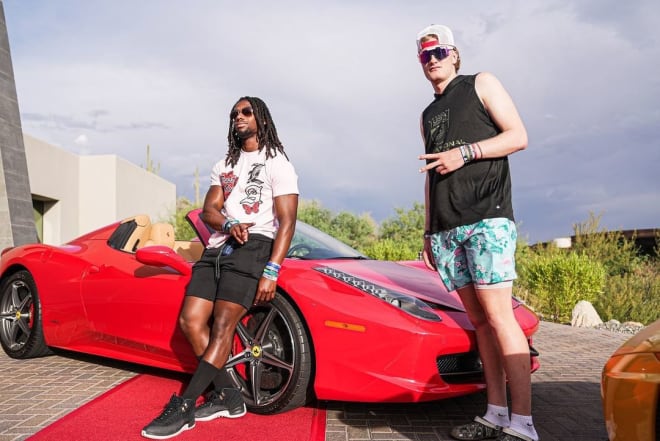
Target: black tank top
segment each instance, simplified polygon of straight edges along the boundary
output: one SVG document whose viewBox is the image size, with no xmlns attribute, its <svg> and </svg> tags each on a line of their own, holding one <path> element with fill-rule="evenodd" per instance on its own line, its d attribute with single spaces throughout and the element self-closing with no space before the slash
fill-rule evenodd
<svg viewBox="0 0 660 441">
<path fill-rule="evenodd" d="M 507 218 L 514 221 L 511 199 L 511 187 L 509 166 L 507 157 L 493 159 L 485 159 L 474 161 L 447 175 L 441 175 L 434 170 L 429 170 L 430 224 L 431 232 L 445 231 L 459 226 L 471 224 L 487 218 Z M 458 76 L 452 80 L 441 95 L 436 94 L 435 99 L 423 112 L 422 119 L 426 153 L 435 153 L 448 150 L 466 144 L 474 143 L 497 135 L 500 131 L 483 106 L 475 90 L 475 75 L 469 76 Z"/>
</svg>

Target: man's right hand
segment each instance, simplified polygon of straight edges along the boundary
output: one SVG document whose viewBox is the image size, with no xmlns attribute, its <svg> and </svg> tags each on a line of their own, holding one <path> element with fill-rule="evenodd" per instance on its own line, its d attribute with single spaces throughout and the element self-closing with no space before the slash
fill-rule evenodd
<svg viewBox="0 0 660 441">
<path fill-rule="evenodd" d="M 249 234 L 248 229 L 256 224 L 253 222 L 248 223 L 240 223 L 232 225 L 228 233 L 241 245 L 247 242 Z"/>
<path fill-rule="evenodd" d="M 424 262 L 428 269 L 435 271 L 437 270 L 433 255 L 431 248 L 431 239 L 426 237 L 424 239 L 424 249 L 422 253 L 422 257 Z"/>
</svg>

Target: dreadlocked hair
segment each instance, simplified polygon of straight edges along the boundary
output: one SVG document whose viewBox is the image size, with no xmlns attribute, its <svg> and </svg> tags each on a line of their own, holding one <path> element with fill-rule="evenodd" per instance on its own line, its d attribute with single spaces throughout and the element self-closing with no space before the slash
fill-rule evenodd
<svg viewBox="0 0 660 441">
<path fill-rule="evenodd" d="M 266 148 L 266 158 L 274 157 L 277 151 L 289 159 L 284 151 L 284 147 L 278 137 L 277 131 L 269 110 L 264 101 L 256 97 L 244 96 L 237 100 L 232 109 L 241 101 L 248 101 L 252 108 L 257 125 L 257 140 L 259 147 L 259 152 Z M 233 121 L 230 117 L 228 139 L 229 146 L 225 162 L 225 164 L 234 167 L 238 161 L 241 151 L 243 141 L 233 129 Z"/>
</svg>

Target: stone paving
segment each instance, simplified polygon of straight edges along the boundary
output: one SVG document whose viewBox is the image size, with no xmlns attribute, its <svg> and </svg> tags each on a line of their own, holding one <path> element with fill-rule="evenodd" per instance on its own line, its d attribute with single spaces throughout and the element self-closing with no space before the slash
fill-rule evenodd
<svg viewBox="0 0 660 441">
<path fill-rule="evenodd" d="M 541 369 L 533 375 L 533 416 L 542 441 L 606 441 L 600 397 L 600 375 L 602 367 L 609 356 L 629 335 L 594 329 L 578 329 L 567 326 L 543 322 L 533 344 L 541 354 Z M 13 360 L 0 351 L 0 441 L 16 441 L 23 440 L 85 403 L 146 369 L 132 365 L 68 353 L 31 360 Z M 451 439 L 447 434 L 452 426 L 483 412 L 485 405 L 484 393 L 429 403 L 407 404 L 375 404 L 332 402 L 319 403 L 327 409 L 326 441 L 403 440 L 426 441 L 442 441 Z"/>
<path fill-rule="evenodd" d="M 533 345 L 541 354 L 541 369 L 532 375 L 533 413 L 534 421 L 541 441 L 607 441 L 607 436 L 603 420 L 600 393 L 600 377 L 602 368 L 611 353 L 630 336 L 603 330 L 572 328 L 568 326 L 542 322 Z M 384 404 L 328 403 L 326 441 L 399 440 L 432 441 L 453 440 L 447 433 L 455 425 L 464 423 L 475 415 L 483 413 L 486 405 L 485 394 L 480 394 L 429 403 L 409 404 Z"/>
<path fill-rule="evenodd" d="M 109 390 L 115 386 L 136 375 L 137 371 L 130 371 L 132 366 L 87 356 L 69 353 L 41 358 L 25 360 L 13 360 L 0 350 L 0 441 L 14 441 L 23 440 L 95 397 Z"/>
</svg>

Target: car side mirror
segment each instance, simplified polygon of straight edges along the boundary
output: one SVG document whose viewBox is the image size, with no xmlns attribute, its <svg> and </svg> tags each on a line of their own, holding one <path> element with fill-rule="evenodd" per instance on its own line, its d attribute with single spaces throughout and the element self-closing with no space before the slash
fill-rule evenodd
<svg viewBox="0 0 660 441">
<path fill-rule="evenodd" d="M 175 270 L 184 276 L 187 276 L 191 274 L 192 268 L 190 264 L 182 257 L 176 253 L 173 249 L 166 246 L 158 245 L 153 246 L 148 246 L 141 248 L 136 251 L 136 259 L 141 263 L 152 266 L 161 267 L 169 267 Z"/>
</svg>

